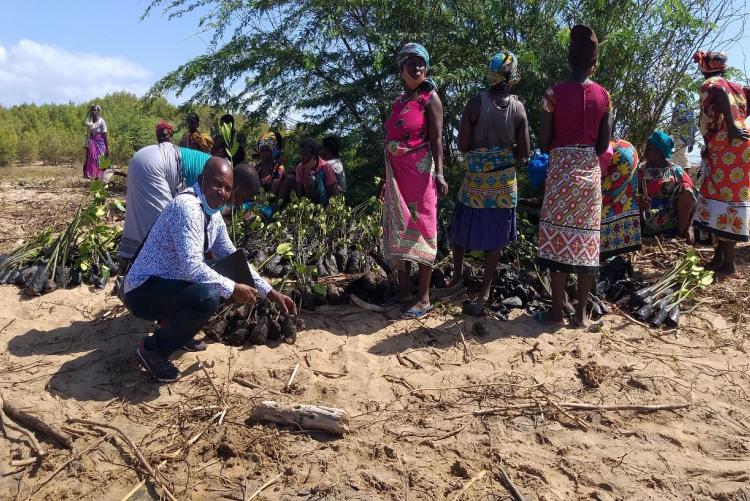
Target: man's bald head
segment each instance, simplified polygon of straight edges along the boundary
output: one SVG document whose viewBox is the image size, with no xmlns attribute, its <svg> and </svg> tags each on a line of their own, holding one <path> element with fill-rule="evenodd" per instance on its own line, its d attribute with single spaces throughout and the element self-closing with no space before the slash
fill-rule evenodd
<svg viewBox="0 0 750 501">
<path fill-rule="evenodd" d="M 260 193 L 261 185 L 258 173 L 256 169 L 245 163 L 241 163 L 234 168 L 233 202 L 235 206 L 239 206 L 248 201 L 252 200 Z"/>
<path fill-rule="evenodd" d="M 204 166 L 203 171 L 199 179 L 200 185 L 209 206 L 214 209 L 218 208 L 226 204 L 229 200 L 233 185 L 233 171 L 231 163 L 226 159 L 215 157 L 211 157 Z"/>
</svg>

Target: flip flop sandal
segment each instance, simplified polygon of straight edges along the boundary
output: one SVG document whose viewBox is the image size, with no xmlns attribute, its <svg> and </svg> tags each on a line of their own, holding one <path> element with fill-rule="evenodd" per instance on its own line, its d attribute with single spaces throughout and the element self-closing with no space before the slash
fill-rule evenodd
<svg viewBox="0 0 750 501">
<path fill-rule="evenodd" d="M 533 316 L 534 320 L 543 325 L 551 327 L 558 327 L 560 328 L 566 325 L 564 321 L 554 322 L 545 320 L 544 316 L 544 312 L 540 311 L 536 311 Z"/>
<path fill-rule="evenodd" d="M 402 319 L 420 319 L 424 317 L 432 310 L 433 306 L 431 305 L 423 309 L 419 309 L 415 307 L 412 307 L 406 310 L 402 315 Z"/>
</svg>

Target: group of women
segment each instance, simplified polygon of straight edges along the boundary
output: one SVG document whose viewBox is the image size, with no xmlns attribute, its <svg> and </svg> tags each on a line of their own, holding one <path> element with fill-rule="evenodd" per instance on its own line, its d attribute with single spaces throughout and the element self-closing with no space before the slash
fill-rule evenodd
<svg viewBox="0 0 750 501">
<path fill-rule="evenodd" d="M 705 142 L 703 169 L 697 190 L 684 167 L 673 162 L 674 142 L 666 133 L 657 130 L 649 137 L 642 164 L 632 143 L 612 138 L 611 118 L 613 104 L 608 91 L 591 79 L 598 60 L 599 44 L 595 32 L 589 26 L 577 25 L 571 29 L 567 60 L 568 78 L 547 90 L 541 103 L 540 151 L 549 154 L 539 226 L 538 263 L 551 274 L 552 309 L 534 316 L 537 321 L 554 328 L 564 325 L 564 299 L 569 273 L 577 274 L 577 299 L 573 321 L 576 326 L 587 326 L 586 300 L 602 260 L 640 248 L 641 235 L 667 232 L 693 242 L 693 225 L 714 234 L 719 242 L 713 259 L 708 265 L 721 278 L 736 276 L 734 252 L 737 241 L 750 241 L 750 139 L 748 113 L 750 90 L 724 79 L 727 63 L 726 53 L 697 53 L 694 57 L 706 79 L 701 88 L 701 129 Z M 420 318 L 430 310 L 429 283 L 437 249 L 437 198 L 449 192 L 443 173 L 442 144 L 443 108 L 434 82 L 427 77 L 430 59 L 425 47 L 411 42 L 399 51 L 397 62 L 405 91 L 394 101 L 390 117 L 385 123 L 385 178 L 380 188 L 383 207 L 384 246 L 387 258 L 398 268 L 399 288 L 398 301 L 406 305 L 405 318 Z M 464 108 L 457 142 L 466 159 L 467 170 L 459 190 L 451 224 L 454 259 L 452 287 L 461 287 L 463 258 L 466 249 L 485 251 L 485 276 L 477 299 L 464 310 L 479 316 L 488 300 L 501 249 L 516 238 L 517 168 L 530 154 L 528 123 L 523 103 L 509 92 L 520 76 L 515 55 L 505 50 L 493 56 L 488 65 L 489 88 L 474 96 Z M 411 292 L 411 262 L 419 266 L 419 283 L 416 297 Z"/>
</svg>

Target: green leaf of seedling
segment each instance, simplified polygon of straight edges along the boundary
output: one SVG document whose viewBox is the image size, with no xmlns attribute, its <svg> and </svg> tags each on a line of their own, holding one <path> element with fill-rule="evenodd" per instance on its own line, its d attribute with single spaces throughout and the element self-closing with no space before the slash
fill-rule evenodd
<svg viewBox="0 0 750 501">
<path fill-rule="evenodd" d="M 122 201 L 118 199 L 114 199 L 112 203 L 113 206 L 118 210 L 122 212 L 124 212 L 126 211 L 125 206 Z"/>
<path fill-rule="evenodd" d="M 714 273 L 710 272 L 704 276 L 700 279 L 699 284 L 702 286 L 707 286 L 712 284 L 713 282 L 713 274 Z"/>
<path fill-rule="evenodd" d="M 103 217 L 106 213 L 105 209 L 103 207 L 99 206 L 96 210 L 95 213 L 96 217 Z"/>
<path fill-rule="evenodd" d="M 289 243 L 282 243 L 277 246 L 276 250 L 276 254 L 281 256 L 284 257 L 289 257 L 293 256 L 292 247 L 293 246 Z"/>
<path fill-rule="evenodd" d="M 313 290 L 316 295 L 321 296 L 325 296 L 326 292 L 326 287 L 320 283 L 316 283 L 313 287 Z"/>
<path fill-rule="evenodd" d="M 86 261 L 81 261 L 79 265 L 80 270 L 86 272 L 89 268 L 89 263 Z"/>
</svg>

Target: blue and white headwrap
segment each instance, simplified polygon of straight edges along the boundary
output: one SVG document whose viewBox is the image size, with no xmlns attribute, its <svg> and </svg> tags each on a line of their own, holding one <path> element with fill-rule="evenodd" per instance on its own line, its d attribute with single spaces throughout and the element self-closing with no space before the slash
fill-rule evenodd
<svg viewBox="0 0 750 501">
<path fill-rule="evenodd" d="M 408 57 L 413 55 L 421 58 L 424 60 L 426 68 L 428 69 L 430 61 L 429 54 L 424 46 L 417 43 L 411 42 L 404 45 L 398 54 L 396 60 L 399 67 L 402 66 L 405 61 Z"/>
</svg>

